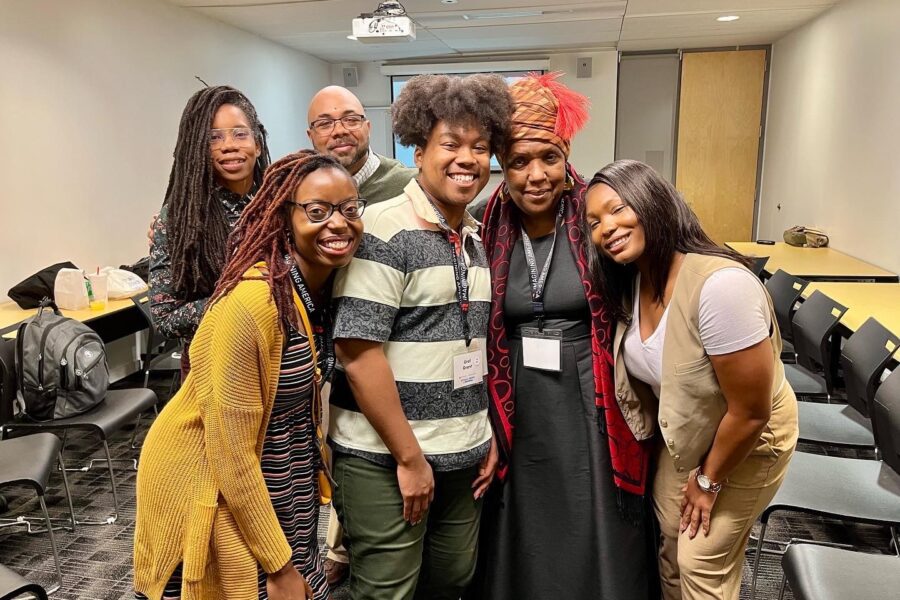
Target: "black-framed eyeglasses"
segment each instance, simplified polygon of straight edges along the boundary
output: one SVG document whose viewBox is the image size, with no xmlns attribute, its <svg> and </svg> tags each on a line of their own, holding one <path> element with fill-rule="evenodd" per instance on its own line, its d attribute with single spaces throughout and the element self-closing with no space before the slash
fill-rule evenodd
<svg viewBox="0 0 900 600">
<path fill-rule="evenodd" d="M 343 217 L 349 220 L 356 220 L 361 217 L 367 204 L 367 200 L 360 198 L 346 200 L 336 205 L 325 201 L 313 201 L 305 203 L 301 203 L 293 201 L 288 202 L 302 208 L 311 222 L 318 223 L 326 221 L 331 218 L 335 210 L 339 211 Z"/>
<path fill-rule="evenodd" d="M 318 119 L 310 123 L 310 128 L 320 135 L 330 134 L 339 120 L 346 130 L 351 131 L 360 129 L 366 120 L 366 116 L 355 114 L 349 114 L 338 119 L 324 118 Z"/>
</svg>

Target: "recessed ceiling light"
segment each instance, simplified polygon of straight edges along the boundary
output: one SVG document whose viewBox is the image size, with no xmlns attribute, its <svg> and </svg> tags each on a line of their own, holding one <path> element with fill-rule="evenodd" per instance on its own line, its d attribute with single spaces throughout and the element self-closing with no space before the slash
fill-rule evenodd
<svg viewBox="0 0 900 600">
<path fill-rule="evenodd" d="M 450 5 L 458 3 L 458 0 L 441 0 L 441 3 L 448 5 Z"/>
<path fill-rule="evenodd" d="M 722 22 L 731 22 L 740 19 L 740 16 L 734 15 L 728 15 L 726 16 L 721 16 L 716 19 L 717 21 Z"/>
</svg>

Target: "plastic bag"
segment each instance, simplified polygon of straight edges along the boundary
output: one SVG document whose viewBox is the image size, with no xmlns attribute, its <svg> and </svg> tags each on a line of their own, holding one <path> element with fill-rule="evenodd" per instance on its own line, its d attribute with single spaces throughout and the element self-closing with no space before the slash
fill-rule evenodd
<svg viewBox="0 0 900 600">
<path fill-rule="evenodd" d="M 85 277 L 84 272 L 80 269 L 63 268 L 57 273 L 54 284 L 54 298 L 57 305 L 60 309 L 69 310 L 80 310 L 87 309 L 89 305 L 88 293 L 85 284 Z"/>
<path fill-rule="evenodd" d="M 108 295 L 109 299 L 117 299 L 128 298 L 148 290 L 148 286 L 144 280 L 134 273 L 123 269 L 119 269 L 111 267 L 104 267 L 100 272 L 108 275 Z"/>
</svg>

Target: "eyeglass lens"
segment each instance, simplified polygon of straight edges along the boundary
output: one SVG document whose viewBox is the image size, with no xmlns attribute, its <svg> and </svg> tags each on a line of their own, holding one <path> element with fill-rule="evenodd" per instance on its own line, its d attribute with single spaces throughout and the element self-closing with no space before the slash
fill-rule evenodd
<svg viewBox="0 0 900 600">
<path fill-rule="evenodd" d="M 363 199 L 348 200 L 337 205 L 325 202 L 311 202 L 304 204 L 296 203 L 303 208 L 311 222 L 322 222 L 327 220 L 333 215 L 335 208 L 347 219 L 354 220 L 361 217 L 367 202 Z"/>
<path fill-rule="evenodd" d="M 334 128 L 337 122 L 340 121 L 344 128 L 348 130 L 356 130 L 360 128 L 365 120 L 365 116 L 352 114 L 336 119 L 325 118 L 314 121 L 310 126 L 319 133 L 330 133 Z"/>
<path fill-rule="evenodd" d="M 210 129 L 209 139 L 210 145 L 215 147 L 225 143 L 229 135 L 236 144 L 242 145 L 249 144 L 253 139 L 253 133 L 251 129 L 242 127 L 236 128 L 214 129 Z"/>
</svg>

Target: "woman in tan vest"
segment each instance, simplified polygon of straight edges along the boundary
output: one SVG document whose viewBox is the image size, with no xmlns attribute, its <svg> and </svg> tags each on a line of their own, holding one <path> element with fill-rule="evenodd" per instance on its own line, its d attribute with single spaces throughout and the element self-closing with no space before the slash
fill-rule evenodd
<svg viewBox="0 0 900 600">
<path fill-rule="evenodd" d="M 642 162 L 620 160 L 599 170 L 588 186 L 585 221 L 597 251 L 593 266 L 599 284 L 618 321 L 613 347 L 617 402 L 638 440 L 655 438 L 657 460 L 652 482 L 653 504 L 662 530 L 659 560 L 663 594 L 665 599 L 735 599 L 739 596 L 744 551 L 752 525 L 779 488 L 798 438 L 796 400 L 779 359 L 782 345 L 771 302 L 761 282 L 746 269 L 744 257 L 716 245 L 703 231 L 697 218 L 671 184 Z"/>
</svg>

